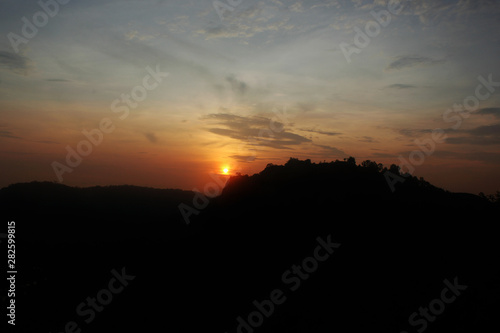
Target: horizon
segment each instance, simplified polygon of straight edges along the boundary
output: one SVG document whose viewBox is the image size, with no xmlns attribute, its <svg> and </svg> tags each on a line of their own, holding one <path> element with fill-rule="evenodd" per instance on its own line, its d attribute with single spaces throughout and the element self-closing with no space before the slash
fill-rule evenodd
<svg viewBox="0 0 500 333">
<path fill-rule="evenodd" d="M 125 4 L 117 1 L 21 1 L 7 0 L 0 14 L 0 114 L 0 189 L 12 184 L 36 181 L 53 181 L 80 187 L 126 185 L 171 189 L 193 190 L 213 181 L 213 175 L 255 174 L 263 170 L 268 163 L 283 164 L 292 157 L 317 163 L 354 157 L 357 164 L 369 159 L 388 167 L 393 163 L 438 187 L 453 192 L 493 194 L 500 189 L 500 45 L 494 32 L 500 27 L 500 4 L 486 1 L 369 1 L 365 0 L 279 1 L 275 0 L 201 1 L 129 1 Z"/>
<path fill-rule="evenodd" d="M 55 181 L 45 180 L 39 180 L 10 184 L 4 187 L 0 187 L 0 190 L 16 185 L 35 184 L 46 184 L 44 183 L 59 185 L 77 189 L 88 189 L 98 187 L 134 187 L 147 189 L 195 192 L 201 193 L 205 197 L 211 198 L 220 196 L 231 178 L 236 177 L 250 178 L 260 175 L 270 167 L 276 167 L 293 168 L 295 163 L 289 164 L 292 162 L 300 162 L 301 167 L 325 164 L 333 165 L 339 163 L 345 163 L 354 165 L 356 169 L 365 168 L 372 169 L 373 167 L 378 168 L 378 174 L 382 175 L 385 180 L 385 185 L 392 193 L 396 192 L 401 184 L 405 183 L 408 179 L 413 177 L 416 182 L 423 181 L 438 189 L 457 194 L 466 193 L 476 195 L 487 199 L 494 202 L 498 196 L 500 191 L 493 193 L 485 193 L 455 192 L 444 189 L 429 182 L 421 177 L 416 176 L 404 171 L 401 167 L 394 164 L 390 166 L 386 166 L 371 160 L 357 161 L 352 156 L 343 160 L 327 161 L 326 160 L 316 163 L 308 159 L 303 160 L 292 157 L 285 164 L 278 164 L 268 163 L 265 168 L 254 174 L 244 174 L 239 172 L 231 173 L 228 168 L 223 168 L 222 172 L 209 174 L 211 179 L 199 188 L 188 189 L 165 187 L 144 186 L 126 183 L 122 184 L 94 185 L 84 186 L 70 185 Z M 394 171 L 392 167 L 397 167 L 400 171 Z"/>
</svg>

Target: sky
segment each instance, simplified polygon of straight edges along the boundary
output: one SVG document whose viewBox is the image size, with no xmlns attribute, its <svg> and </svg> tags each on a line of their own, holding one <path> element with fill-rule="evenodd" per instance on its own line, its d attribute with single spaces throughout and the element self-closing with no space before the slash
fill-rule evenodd
<svg viewBox="0 0 500 333">
<path fill-rule="evenodd" d="M 161 188 L 201 189 L 215 177 L 225 180 L 222 169 L 251 175 L 260 171 L 269 163 L 282 164 L 292 157 L 320 162 L 355 157 L 358 163 L 368 159 L 388 166 L 394 163 L 437 186 L 455 192 L 492 193 L 500 189 L 500 9 L 500 0 L 420 0 L 407 1 L 391 0 L 220 0 L 128 0 L 113 1 L 101 0 L 3 0 L 0 9 L 0 188 L 17 182 L 54 181 L 73 186 L 128 184 Z"/>
</svg>

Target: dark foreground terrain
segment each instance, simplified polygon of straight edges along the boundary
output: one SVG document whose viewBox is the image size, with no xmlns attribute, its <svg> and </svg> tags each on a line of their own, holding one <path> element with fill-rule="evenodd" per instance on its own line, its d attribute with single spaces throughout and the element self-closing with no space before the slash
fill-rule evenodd
<svg viewBox="0 0 500 333">
<path fill-rule="evenodd" d="M 126 186 L 74 188 L 52 183 L 15 184 L 0 190 L 2 230 L 5 234 L 7 221 L 16 221 L 16 332 L 240 332 L 244 333 L 261 332 L 486 332 L 487 327 L 497 327 L 500 304 L 499 243 L 498 239 L 499 205 L 475 195 L 450 193 L 410 176 L 391 192 L 384 175 L 385 170 L 372 161 L 358 165 L 351 161 L 316 164 L 292 159 L 283 166 L 270 165 L 258 175 L 231 177 L 221 195 L 190 216 L 188 225 L 178 209 L 179 203 L 193 208 L 193 191 L 164 190 Z M 7 254 L 6 239 L 2 239 L 2 252 Z M 5 291 L 1 296 L 4 308 L 8 297 Z"/>
</svg>

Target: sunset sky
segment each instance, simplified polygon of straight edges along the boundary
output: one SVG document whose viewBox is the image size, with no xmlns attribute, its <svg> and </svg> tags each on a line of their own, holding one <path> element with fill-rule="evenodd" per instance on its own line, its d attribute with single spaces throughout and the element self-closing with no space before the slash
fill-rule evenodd
<svg viewBox="0 0 500 333">
<path fill-rule="evenodd" d="M 447 141 L 438 143 L 415 169 L 414 174 L 450 191 L 491 194 L 500 187 L 500 1 L 474 0 L 418 0 L 401 2 L 378 0 L 223 0 L 216 2 L 209 0 L 115 0 L 59 0 L 44 0 L 47 15 L 35 0 L 3 0 L 0 7 L 0 186 L 36 180 L 59 181 L 53 165 L 64 166 L 72 171 L 61 174 L 63 184 L 81 186 L 125 184 L 190 190 L 211 182 L 210 173 L 237 172 L 252 174 L 263 169 L 267 163 L 282 164 L 292 157 L 321 162 L 354 156 L 358 162 L 368 159 L 387 165 L 400 163 L 399 156 L 408 160 L 412 152 L 419 149 L 417 142 L 432 142 L 434 129 L 445 129 Z M 83 130 L 94 134 L 91 150 L 74 168 L 67 165 L 67 149 L 88 148 Z M 465 103 L 468 110 L 462 111 L 453 105 Z M 101 126 L 108 132 L 93 131 Z"/>
</svg>

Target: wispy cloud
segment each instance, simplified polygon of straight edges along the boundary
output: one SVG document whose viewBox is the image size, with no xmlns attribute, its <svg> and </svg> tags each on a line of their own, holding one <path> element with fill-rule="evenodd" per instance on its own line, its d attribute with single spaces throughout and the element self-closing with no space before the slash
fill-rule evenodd
<svg viewBox="0 0 500 333">
<path fill-rule="evenodd" d="M 301 131 L 315 133 L 330 136 L 336 136 L 341 134 L 343 133 L 337 132 L 333 132 L 320 130 L 312 129 L 297 129 Z"/>
<path fill-rule="evenodd" d="M 234 92 L 236 92 L 241 95 L 244 95 L 247 90 L 248 86 L 245 82 L 239 80 L 233 75 L 229 75 L 231 76 L 226 77 L 226 81 L 230 84 Z"/>
<path fill-rule="evenodd" d="M 251 155 L 230 155 L 229 157 L 239 162 L 245 163 L 254 161 L 260 159 L 256 157 Z"/>
<path fill-rule="evenodd" d="M 0 67 L 11 71 L 15 73 L 20 74 L 27 75 L 32 69 L 32 63 L 30 59 L 22 55 L 6 51 L 0 51 Z"/>
<path fill-rule="evenodd" d="M 247 117 L 224 113 L 210 114 L 202 118 L 202 120 L 213 121 L 219 127 L 212 127 L 207 129 L 209 132 L 244 142 L 252 142 L 251 139 L 257 140 L 257 142 L 252 144 L 264 146 L 276 149 L 290 149 L 290 146 L 300 145 L 307 142 L 311 142 L 311 140 L 300 135 L 290 132 L 285 129 L 280 132 L 272 132 L 272 135 L 268 135 L 270 130 L 269 127 L 271 122 L 271 118 L 261 117 Z M 283 124 L 278 122 L 274 122 L 273 127 L 284 128 Z"/>
<path fill-rule="evenodd" d="M 303 12 L 304 10 L 302 3 L 299 1 L 295 3 L 294 4 L 289 6 L 288 9 L 293 12 Z"/>
<path fill-rule="evenodd" d="M 250 38 L 262 33 L 273 33 L 282 30 L 286 30 L 293 29 L 293 25 L 289 25 L 290 13 L 295 12 L 300 12 L 302 9 L 299 2 L 287 7 L 288 6 L 284 3 L 270 5 L 260 1 L 246 7 L 242 6 L 238 7 L 224 18 L 224 22 L 215 24 L 211 23 L 206 27 L 196 30 L 196 33 L 203 36 L 207 39 L 222 38 Z"/>
<path fill-rule="evenodd" d="M 379 142 L 372 137 L 368 136 L 367 136 L 363 136 L 362 138 L 357 141 L 368 143 L 376 143 Z"/>
<path fill-rule="evenodd" d="M 430 129 L 413 129 L 403 128 L 405 129 L 401 129 L 398 131 L 401 135 L 409 137 L 416 137 L 425 134 L 430 133 L 434 130 Z"/>
<path fill-rule="evenodd" d="M 314 144 L 314 146 L 321 148 L 323 154 L 328 155 L 326 156 L 341 157 L 347 157 L 347 155 L 344 151 L 332 146 L 324 145 Z"/>
<path fill-rule="evenodd" d="M 473 14 L 490 13 L 498 13 L 498 7 L 494 5 L 494 1 L 488 0 L 464 0 L 458 1 L 436 0 L 425 0 L 421 1 L 416 1 L 408 2 L 409 9 L 408 12 L 418 17 L 421 23 L 427 25 L 437 25 L 443 22 L 451 22 L 458 21 L 463 22 L 469 19 Z"/>
<path fill-rule="evenodd" d="M 71 82 L 70 80 L 55 78 L 51 79 L 47 79 L 44 81 L 53 82 Z"/>
<path fill-rule="evenodd" d="M 476 114 L 483 115 L 492 115 L 497 118 L 500 118 L 500 107 L 493 107 L 491 108 L 484 108 L 477 111 Z"/>
<path fill-rule="evenodd" d="M 496 164 L 500 164 L 500 153 L 492 152 L 469 152 L 461 153 L 463 152 L 441 151 L 436 151 L 433 155 L 438 158 L 458 160 L 478 161 L 488 163 Z"/>
<path fill-rule="evenodd" d="M 416 88 L 416 86 L 415 85 L 405 84 L 392 84 L 387 86 L 386 87 L 386 88 L 397 89 L 405 89 Z"/>
<path fill-rule="evenodd" d="M 467 135 L 464 136 L 451 137 L 446 140 L 447 143 L 452 144 L 460 144 L 483 145 L 493 145 L 500 144 L 500 124 L 490 125 L 480 126 L 472 129 L 466 130 L 462 130 L 458 131 Z"/>
<path fill-rule="evenodd" d="M 408 68 L 418 66 L 429 66 L 443 63 L 446 61 L 443 59 L 434 59 L 429 57 L 421 56 L 399 56 L 393 61 L 388 65 L 387 70 L 399 70 L 404 68 Z"/>
<path fill-rule="evenodd" d="M 158 140 L 155 134 L 151 132 L 147 132 L 149 133 L 144 133 L 145 136 L 147 140 L 151 142 L 152 143 L 157 143 Z"/>
<path fill-rule="evenodd" d="M 11 131 L 5 130 L 0 130 L 0 137 L 9 138 L 18 139 L 22 139 L 21 137 L 14 135 Z"/>
<path fill-rule="evenodd" d="M 53 141 L 49 140 L 37 140 L 39 141 L 34 141 L 34 142 L 46 144 L 60 144 L 60 142 Z"/>
</svg>

